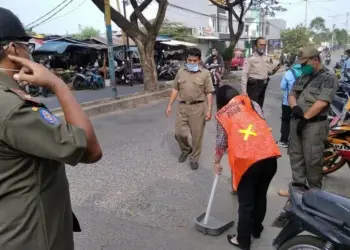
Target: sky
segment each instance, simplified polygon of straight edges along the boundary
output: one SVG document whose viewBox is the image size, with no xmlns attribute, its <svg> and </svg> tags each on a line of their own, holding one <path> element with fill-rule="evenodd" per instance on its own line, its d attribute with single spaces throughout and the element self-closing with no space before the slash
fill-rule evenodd
<svg viewBox="0 0 350 250">
<path fill-rule="evenodd" d="M 91 0 L 71 0 L 71 2 L 61 11 L 58 14 L 34 28 L 34 31 L 38 33 L 63 35 L 77 33 L 80 28 L 91 26 L 97 29 L 102 33 L 105 33 L 104 17 L 102 12 L 93 4 Z M 345 28 L 346 18 L 346 11 L 350 11 L 349 0 L 308 0 L 307 9 L 307 17 L 308 23 L 315 17 L 320 16 L 324 18 L 328 27 L 335 25 L 340 28 Z M 27 25 L 44 15 L 62 2 L 64 0 L 0 0 L 0 6 L 9 9 L 16 14 L 25 25 Z M 287 20 L 287 27 L 293 27 L 300 23 L 305 23 L 305 0 L 280 0 L 281 5 L 289 10 L 283 13 L 277 13 L 276 18 L 281 18 Z M 153 18 L 156 14 L 156 6 L 155 4 L 144 11 L 146 18 Z M 116 0 L 110 0 L 111 6 L 116 8 Z M 127 11 L 128 17 L 132 10 L 128 8 Z M 117 30 L 117 26 L 113 24 L 113 30 Z M 207 0 L 190 0 L 193 1 L 203 1 L 208 2 Z M 53 12 L 45 18 L 55 13 Z"/>
</svg>

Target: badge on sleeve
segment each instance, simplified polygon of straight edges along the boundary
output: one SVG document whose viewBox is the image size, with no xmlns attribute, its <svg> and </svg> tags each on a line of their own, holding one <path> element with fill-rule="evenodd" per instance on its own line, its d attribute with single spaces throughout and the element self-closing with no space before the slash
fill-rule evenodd
<svg viewBox="0 0 350 250">
<path fill-rule="evenodd" d="M 60 122 L 59 118 L 52 114 L 46 109 L 42 108 L 40 108 L 39 111 L 41 118 L 46 122 L 53 125 L 59 125 L 60 123 Z"/>
</svg>

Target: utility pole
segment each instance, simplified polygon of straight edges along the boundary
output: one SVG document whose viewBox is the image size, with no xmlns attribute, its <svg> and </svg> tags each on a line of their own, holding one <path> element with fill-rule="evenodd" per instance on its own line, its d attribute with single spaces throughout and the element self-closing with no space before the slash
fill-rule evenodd
<svg viewBox="0 0 350 250">
<path fill-rule="evenodd" d="M 104 12 L 105 16 L 106 32 L 108 48 L 108 54 L 109 68 L 110 82 L 113 87 L 114 87 L 115 93 L 115 97 L 117 97 L 117 92 L 115 74 L 114 56 L 113 45 L 112 32 L 111 21 L 111 17 L 110 4 L 109 0 L 104 0 Z"/>
<path fill-rule="evenodd" d="M 307 19 L 308 5 L 308 0 L 305 0 L 305 27 L 307 27 Z"/>
</svg>

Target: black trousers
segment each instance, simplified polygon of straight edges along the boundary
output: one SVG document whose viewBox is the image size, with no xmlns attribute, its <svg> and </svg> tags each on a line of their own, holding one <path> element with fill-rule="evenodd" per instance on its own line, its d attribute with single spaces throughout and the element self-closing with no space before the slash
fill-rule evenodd
<svg viewBox="0 0 350 250">
<path fill-rule="evenodd" d="M 292 113 L 290 106 L 282 104 L 282 108 L 281 125 L 281 131 L 280 129 L 281 136 L 280 141 L 283 142 L 288 143 L 289 141 L 290 128 L 290 124 Z"/>
<path fill-rule="evenodd" d="M 239 216 L 237 230 L 237 240 L 242 247 L 249 248 L 251 243 L 251 234 L 260 235 L 263 229 L 262 223 L 266 215 L 267 193 L 270 183 L 277 170 L 277 159 L 275 158 L 263 160 L 251 166 L 243 176 L 238 186 L 238 195 L 239 207 L 238 214 Z"/>
<path fill-rule="evenodd" d="M 267 88 L 267 84 L 265 84 L 263 80 L 248 80 L 247 87 L 247 93 L 250 99 L 258 103 L 259 104 L 262 109 L 263 107 L 265 97 L 265 93 Z"/>
</svg>

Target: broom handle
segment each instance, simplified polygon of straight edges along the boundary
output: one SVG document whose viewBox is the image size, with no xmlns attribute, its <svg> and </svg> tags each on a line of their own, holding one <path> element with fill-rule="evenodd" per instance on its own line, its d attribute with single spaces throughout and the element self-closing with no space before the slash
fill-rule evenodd
<svg viewBox="0 0 350 250">
<path fill-rule="evenodd" d="M 205 215 L 204 221 L 204 225 L 207 225 L 208 221 L 212 206 L 215 193 L 218 181 L 219 175 L 216 174 L 213 184 L 209 200 L 207 208 Z"/>
</svg>

